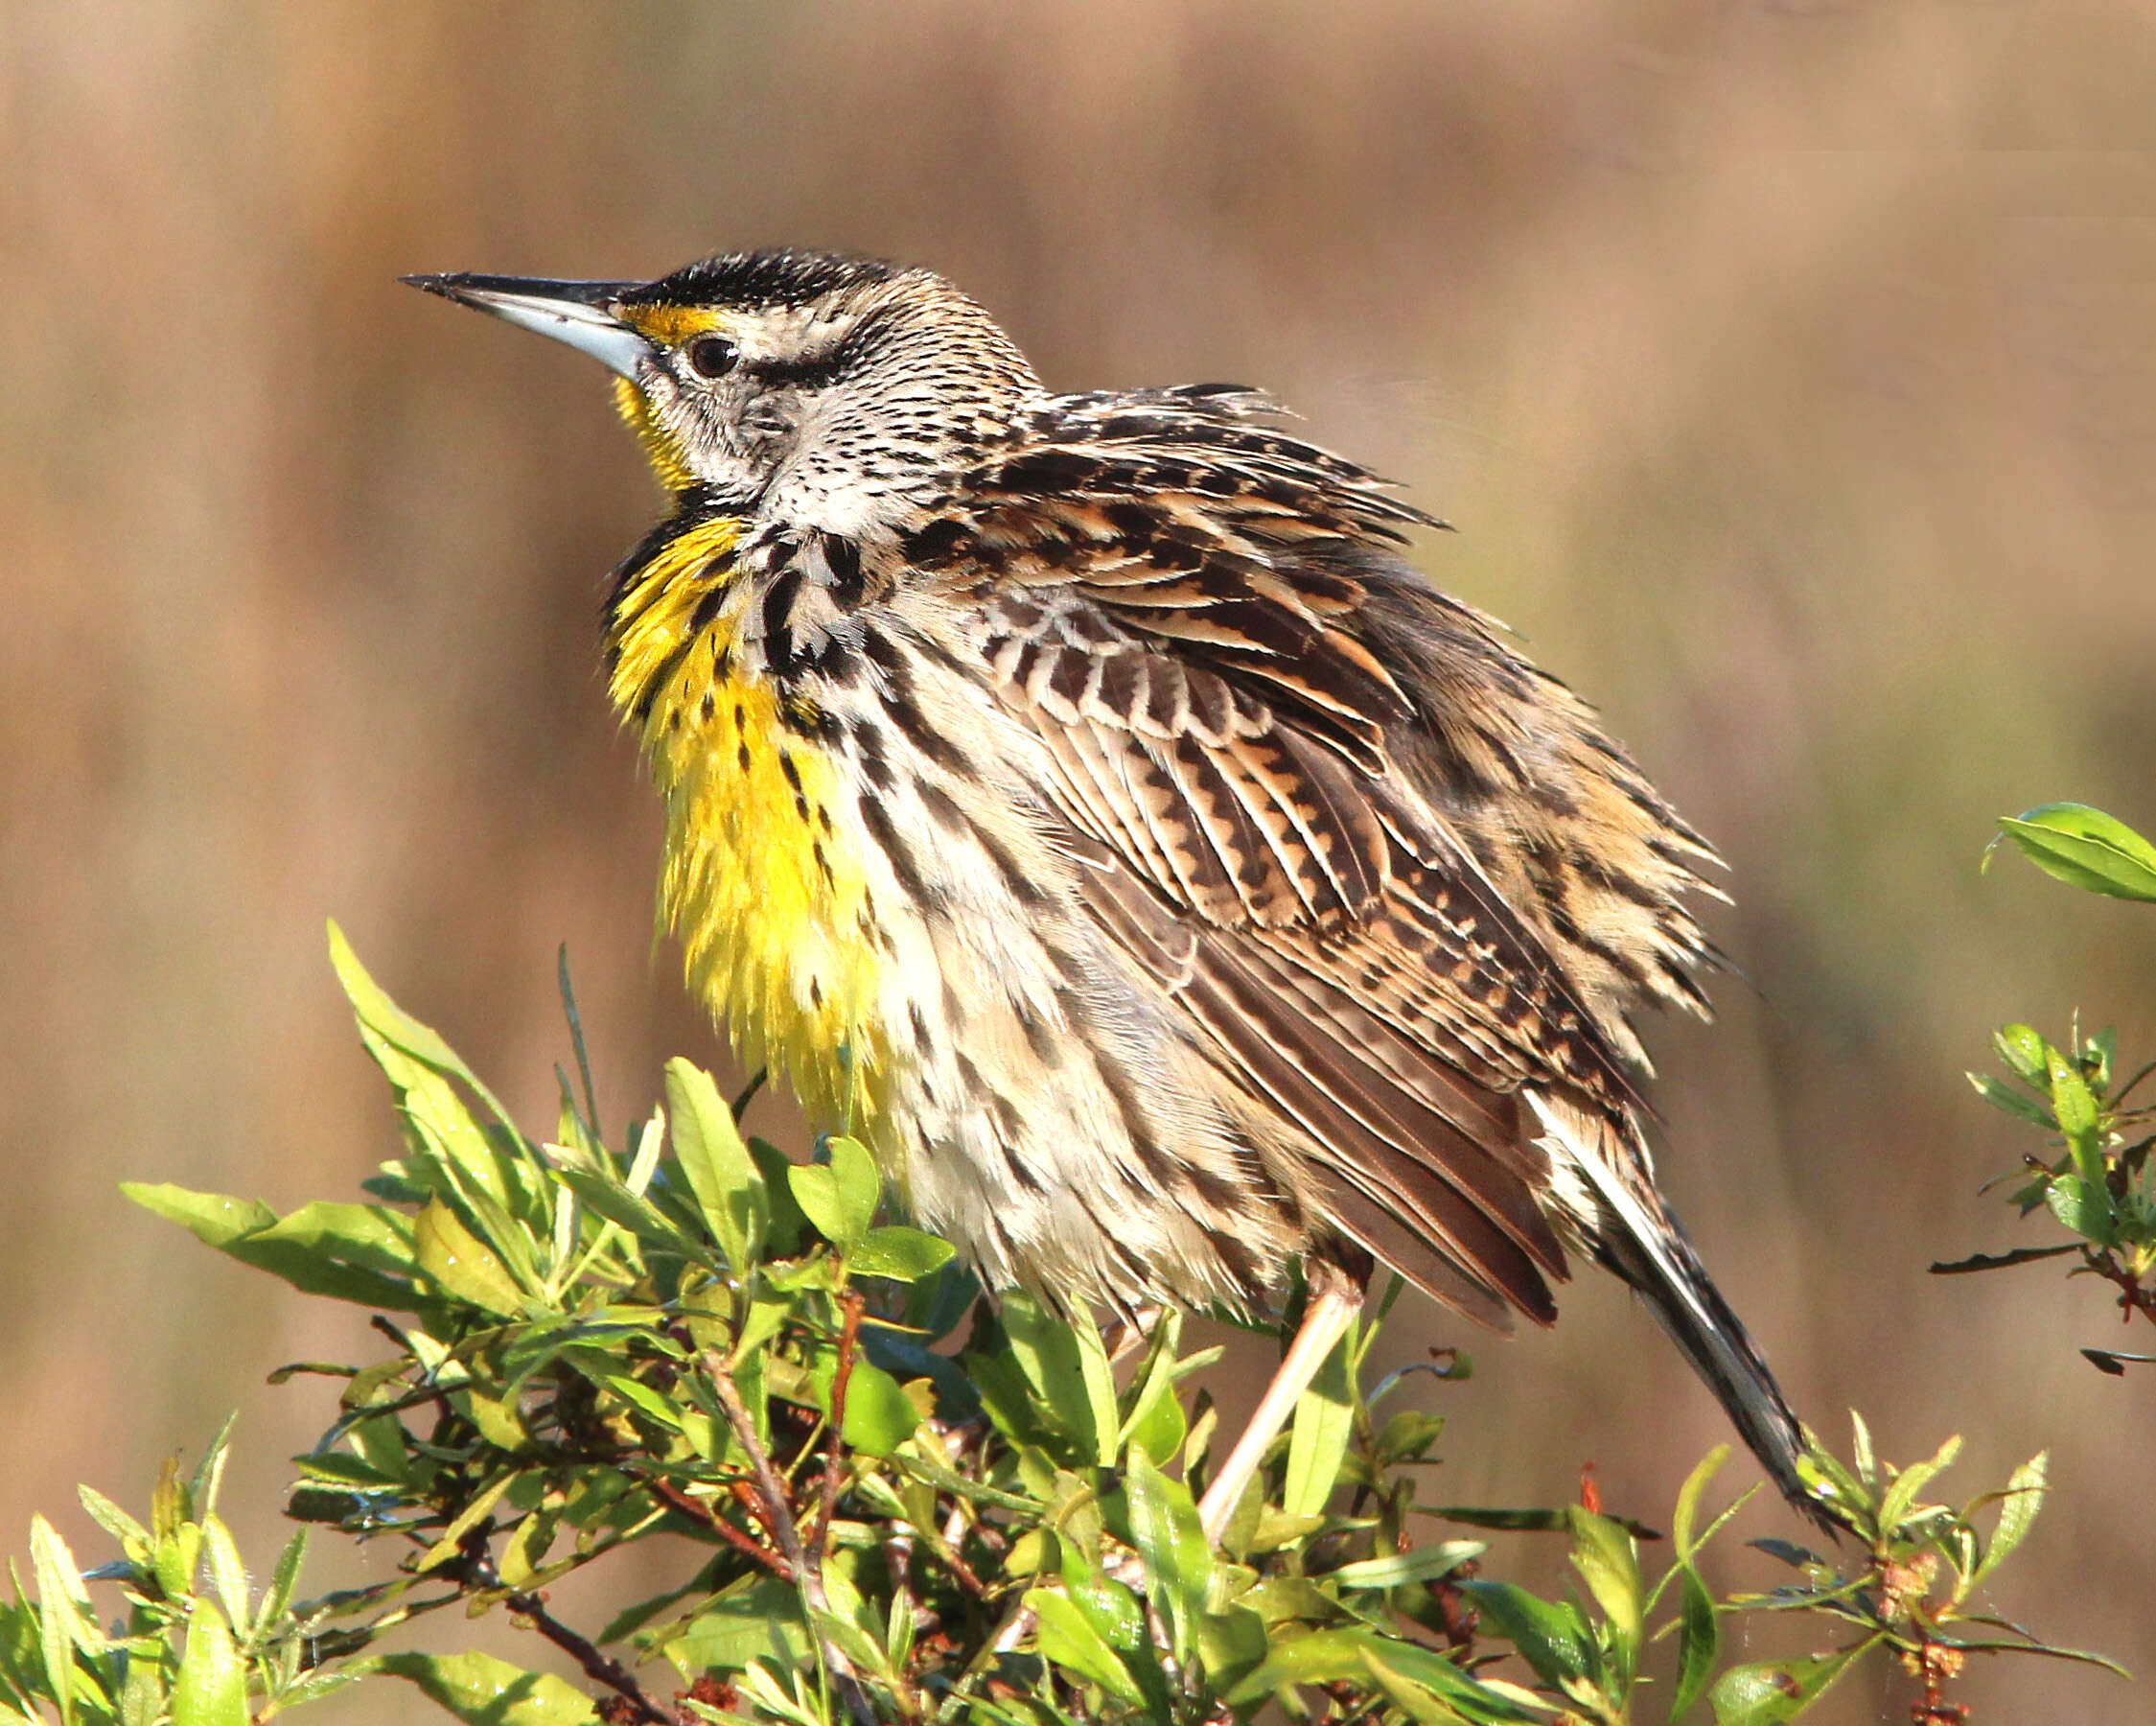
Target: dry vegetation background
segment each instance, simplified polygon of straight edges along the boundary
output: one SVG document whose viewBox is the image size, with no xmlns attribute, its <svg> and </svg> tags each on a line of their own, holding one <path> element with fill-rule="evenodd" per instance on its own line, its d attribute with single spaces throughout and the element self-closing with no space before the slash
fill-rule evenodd
<svg viewBox="0 0 2156 1726">
<path fill-rule="evenodd" d="M 1734 866 L 1718 1027 L 1658 1026 L 1666 1181 L 1802 1408 L 1838 1436 L 1854 1403 L 1899 1459 L 1966 1432 L 1970 1490 L 2050 1445 L 2058 1492 L 1997 1606 L 2156 1670 L 2156 1381 L 2101 1379 L 2074 1350 L 2113 1335 L 2100 1291 L 2040 1271 L 1943 1283 L 1924 1263 L 2025 1237 L 1975 1188 L 2024 1145 L 1962 1083 L 2000 1019 L 2117 1021 L 2126 1047 L 2156 1053 L 2156 917 L 1975 861 L 1992 815 L 2071 796 L 2156 826 L 2156 29 L 2145 0 L 1693 0 L 1369 6 L 18 4 L 0 10 L 0 1548 L 42 1506 L 92 1549 L 73 1482 L 138 1500 L 162 1457 L 242 1407 L 243 1525 L 265 1551 L 283 1455 L 327 1417 L 326 1391 L 260 1388 L 275 1362 L 367 1353 L 358 1318 L 287 1296 L 122 1202 L 128 1176 L 298 1200 L 346 1193 L 394 1144 L 323 957 L 322 920 L 336 914 L 377 972 L 537 1120 L 550 1119 L 556 942 L 570 944 L 611 1121 L 649 1107 L 663 1056 L 715 1050 L 648 936 L 658 823 L 595 670 L 599 587 L 655 503 L 594 366 L 395 286 L 411 269 L 636 275 L 740 244 L 823 244 L 935 263 L 1002 315 L 1055 385 L 1078 387 L 1228 377 L 1273 386 L 1330 442 L 1402 477 L 1462 529 L 1425 548 L 1440 583 L 1498 613 L 1593 700 Z M 1599 1282 L 1575 1289 L 1557 1333 L 1502 1348 L 1411 1308 L 1396 1341 L 1473 1345 L 1436 1498 L 1547 1502 L 1591 1455 L 1612 1505 L 1657 1518 L 1720 1418 L 1639 1310 Z M 1979 1721 L 2147 1718 L 2145 1691 L 2037 1665 L 1973 1674 Z M 1820 1717 L 1907 1718 L 1877 1686 Z"/>
</svg>

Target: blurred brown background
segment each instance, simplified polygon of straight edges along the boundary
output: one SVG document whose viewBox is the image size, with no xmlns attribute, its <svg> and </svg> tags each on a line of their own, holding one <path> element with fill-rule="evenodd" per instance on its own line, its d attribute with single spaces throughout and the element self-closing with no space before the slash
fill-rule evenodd
<svg viewBox="0 0 2156 1726">
<path fill-rule="evenodd" d="M 1963 1083 L 1999 1020 L 2118 1022 L 2124 1047 L 2156 1054 L 2156 915 L 1975 861 L 1994 814 L 2075 797 L 2156 829 L 2156 35 L 2146 0 L 1690 0 L 1368 6 L 23 4 L 0 12 L 0 791 L 1 1549 L 21 1552 L 34 1507 L 97 1552 L 73 1482 L 140 1502 L 160 1458 L 243 1410 L 231 1506 L 266 1561 L 284 1458 L 329 1417 L 326 1389 L 261 1387 L 276 1362 L 371 1352 L 359 1317 L 289 1297 L 122 1201 L 130 1176 L 297 1201 L 348 1192 L 394 1140 L 323 956 L 324 918 L 535 1121 L 551 1120 L 555 944 L 570 944 L 610 1121 L 649 1107 L 663 1056 L 714 1048 L 649 936 L 657 818 L 595 671 L 602 576 L 652 517 L 655 497 L 590 364 L 395 286 L 411 269 L 653 275 L 711 248 L 788 242 L 884 252 L 942 267 L 1003 317 L 1055 385 L 1078 387 L 1227 378 L 1274 387 L 1325 440 L 1403 478 L 1462 530 L 1424 548 L 1440 583 L 1502 615 L 1591 699 L 1734 866 L 1718 1027 L 1657 1026 L 1667 1183 L 1802 1408 L 1839 1439 L 1853 1403 L 1899 1460 L 1966 1433 L 1966 1492 L 2050 1445 L 2058 1492 L 1993 1602 L 2052 1635 L 2156 1669 L 2154 1379 L 2105 1380 L 2075 1353 L 2117 1334 L 2101 1290 L 2042 1270 L 1942 1282 L 1926 1261 L 2045 1237 L 1974 1191 L 2026 1146 Z M 1653 1519 L 1724 1427 L 1643 1314 L 1601 1282 L 1574 1289 L 1559 1331 L 1504 1348 L 1412 1307 L 1395 1336 L 1473 1346 L 1480 1375 L 1438 1395 L 1452 1418 L 1438 1499 L 1548 1502 L 1591 1456 L 1611 1504 Z M 2029 1661 L 1970 1675 L 1978 1720 L 2148 1718 L 2142 1689 Z M 1907 1694 L 1852 1684 L 1819 1719 L 1907 1719 Z M 361 1692 L 339 1717 L 387 1720 L 404 1697 Z M 1725 1581 L 1771 1582 L 1766 1561 L 1733 1550 Z"/>
</svg>

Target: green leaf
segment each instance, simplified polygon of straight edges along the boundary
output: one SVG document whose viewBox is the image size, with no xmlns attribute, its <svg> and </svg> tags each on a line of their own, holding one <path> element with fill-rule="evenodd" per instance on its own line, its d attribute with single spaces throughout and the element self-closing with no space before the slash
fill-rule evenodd
<svg viewBox="0 0 2156 1726">
<path fill-rule="evenodd" d="M 252 1632 L 256 1636 L 263 1634 L 282 1617 L 290 1605 L 310 1543 L 310 1530 L 303 1527 L 293 1533 L 284 1550 L 258 1608 Z"/>
<path fill-rule="evenodd" d="M 90 1651 L 102 1647 L 83 1580 L 66 1542 L 41 1514 L 33 1516 L 31 1542 L 33 1568 L 38 1593 L 38 1623 L 41 1660 L 51 1693 L 58 1704 L 63 1726 L 74 1726 L 76 1715 L 75 1651 L 79 1646 Z"/>
<path fill-rule="evenodd" d="M 2156 901 L 2156 848 L 2134 830 L 2103 812 L 2079 804 L 2061 803 L 2028 810 L 2019 817 L 2000 817 L 1999 828 L 2033 864 L 2062 881 L 2094 893 L 2136 900 Z"/>
<path fill-rule="evenodd" d="M 2040 1034 L 2026 1024 L 2012 1023 L 1998 1029 L 1993 1036 L 1994 1046 L 2003 1063 L 2015 1075 L 2032 1086 L 2043 1087 L 2048 1070 L 2049 1047 Z"/>
<path fill-rule="evenodd" d="M 1441 1698 L 1468 1719 L 1479 1723 L 1542 1721 L 1547 1714 L 1524 1706 L 1475 1680 L 1436 1650 L 1362 1627 L 1318 1631 L 1275 1644 L 1263 1663 L 1230 1688 L 1223 1699 L 1238 1710 L 1251 1707 L 1287 1686 L 1366 1682 L 1374 1676 L 1371 1656 L 1390 1671 Z"/>
<path fill-rule="evenodd" d="M 1416 1726 L 1457 1726 L 1468 1718 L 1421 1686 L 1407 1679 L 1374 1650 L 1364 1649 L 1363 1664 L 1372 1681 Z"/>
<path fill-rule="evenodd" d="M 185 1643 L 173 1697 L 173 1726 L 248 1726 L 246 1665 L 220 1613 L 207 1600 L 197 1597 L 189 1613 Z"/>
<path fill-rule="evenodd" d="M 869 1229 L 847 1256 L 847 1271 L 854 1275 L 876 1275 L 911 1283 L 929 1276 L 952 1259 L 956 1251 L 950 1243 L 913 1227 L 901 1225 L 887 1225 Z"/>
<path fill-rule="evenodd" d="M 1513 1643 L 1523 1660 L 1545 1683 L 1556 1685 L 1591 1679 L 1599 1664 L 1590 1632 L 1579 1610 L 1570 1605 L 1545 1601 L 1513 1584 L 1471 1579 L 1458 1585 L 1481 1609 L 1486 1627 Z"/>
<path fill-rule="evenodd" d="M 665 1064 L 665 1085 L 672 1147 L 713 1238 L 736 1273 L 744 1273 L 761 1252 L 766 1221 L 762 1178 L 730 1111 L 709 1075 L 684 1059 L 675 1058 Z"/>
<path fill-rule="evenodd" d="M 238 1260 L 277 1276 L 301 1291 L 379 1309 L 413 1311 L 425 1298 L 409 1279 L 412 1254 L 410 1219 L 381 1206 L 321 1202 L 310 1204 L 281 1220 L 267 1205 L 222 1195 L 196 1192 L 173 1184 L 126 1182 L 123 1195 L 151 1212 L 181 1225 L 205 1242 Z"/>
<path fill-rule="evenodd" d="M 1437 1580 L 1469 1560 L 1479 1556 L 1488 1550 L 1487 1543 L 1472 1541 L 1447 1541 L 1394 1553 L 1353 1562 L 1322 1574 L 1317 1579 L 1348 1590 L 1382 1590 Z"/>
<path fill-rule="evenodd" d="M 2098 1107 L 2080 1072 L 2064 1055 L 2054 1049 L 2047 1050 L 2049 1090 L 2058 1130 L 2070 1139 L 2093 1139 L 2098 1125 Z M 2085 1176 L 2095 1173 L 2089 1166 L 2080 1167 Z M 2077 1155 L 2077 1165 L 2085 1159 Z"/>
<path fill-rule="evenodd" d="M 836 1136 L 827 1141 L 828 1162 L 788 1167 L 788 1178 L 795 1201 L 816 1230 L 843 1254 L 849 1253 L 869 1231 L 880 1196 L 880 1181 L 870 1154 L 855 1139 Z"/>
<path fill-rule="evenodd" d="M 2107 1185 L 2101 1181 L 2090 1181 L 2077 1175 L 2063 1175 L 2052 1180 L 2045 1190 L 2045 1201 L 2055 1217 L 2067 1228 L 2098 1247 L 2109 1247 L 2116 1239 L 2116 1208 Z"/>
<path fill-rule="evenodd" d="M 1719 1633 L 1714 1598 L 1701 1576 L 1688 1561 L 1679 1566 L 1679 1636 L 1678 1664 L 1669 1716 L 1672 1726 L 1690 1711 L 1705 1689 L 1713 1673 L 1719 1651 Z"/>
<path fill-rule="evenodd" d="M 585 1726 L 597 1719 L 591 1699 L 557 1676 L 528 1671 L 477 1650 L 455 1655 L 430 1655 L 403 1651 L 374 1656 L 353 1664 L 359 1670 L 402 1678 L 413 1684 L 430 1700 L 469 1726 Z"/>
<path fill-rule="evenodd" d="M 915 1434 L 923 1415 L 895 1378 L 866 1360 L 856 1359 L 850 1369 L 842 1433 L 845 1443 L 865 1455 L 880 1458 L 889 1456 Z"/>
<path fill-rule="evenodd" d="M 1962 1442 L 1959 1434 L 1949 1437 L 1935 1456 L 1926 1461 L 1913 1464 L 1903 1470 L 1887 1489 L 1880 1502 L 1878 1524 L 1882 1533 L 1889 1534 L 1907 1519 L 1916 1503 L 1916 1496 L 1931 1480 L 1952 1463 L 1959 1455 Z"/>
<path fill-rule="evenodd" d="M 1705 1489 L 1730 1454 L 1730 1445 L 1724 1443 L 1714 1447 L 1690 1473 L 1680 1491 L 1673 1513 L 1671 1533 L 1673 1548 L 1681 1559 L 1688 1559 L 1698 1549 L 1694 1531 L 1699 1503 Z"/>
<path fill-rule="evenodd" d="M 1124 1490 L 1133 1543 L 1145 1565 L 1148 1581 L 1148 1597 L 1166 1622 L 1176 1660 L 1186 1662 L 1196 1625 L 1204 1611 L 1214 1568 L 1211 1547 L 1204 1534 L 1188 1486 L 1169 1480 L 1142 1448 L 1128 1454 L 1124 1476 Z"/>
<path fill-rule="evenodd" d="M 1289 1446 L 1280 1507 L 1289 1515 L 1321 1514 L 1337 1482 L 1353 1431 L 1356 1403 L 1350 1354 L 1356 1341 L 1353 1325 L 1333 1349 L 1298 1400 L 1289 1432 Z"/>
<path fill-rule="evenodd" d="M 1880 1638 L 1871 1637 L 1848 1648 L 1815 1657 L 1748 1664 L 1726 1671 L 1710 1691 L 1717 1726 L 1776 1726 L 1795 1717 L 1825 1692 L 1858 1656 L 1869 1649 Z"/>
<path fill-rule="evenodd" d="M 681 1633 L 664 1643 L 661 1651 L 688 1683 L 708 1671 L 735 1673 L 758 1660 L 778 1668 L 813 1669 L 817 1659 L 815 1644 L 802 1618 L 799 1594 L 792 1584 L 774 1576 L 758 1576 L 719 1596 L 694 1614 Z"/>
<path fill-rule="evenodd" d="M 1037 1646 L 1043 1657 L 1126 1703 L 1138 1704 L 1143 1696 L 1133 1677 L 1075 1603 L 1063 1594 L 1036 1588 L 1025 1595 L 1025 1604 L 1032 1609 L 1038 1621 Z"/>
<path fill-rule="evenodd" d="M 453 1212 L 438 1197 L 430 1199 L 416 1220 L 414 1229 L 415 1256 L 420 1269 L 449 1295 L 504 1318 L 522 1316 L 524 1306 L 523 1295 L 498 1258 L 466 1227 Z"/>
<path fill-rule="evenodd" d="M 1621 1672 L 1628 1681 L 1634 1668 L 1644 1629 L 1643 1587 L 1632 1538 L 1611 1519 L 1575 1506 L 1568 1513 L 1572 1536 L 1571 1560 L 1608 1621 Z"/>
<path fill-rule="evenodd" d="M 78 1497 L 87 1512 L 98 1525 L 125 1547 L 139 1545 L 147 1551 L 151 1537 L 149 1530 L 139 1522 L 114 1503 L 87 1485 L 78 1485 Z"/>
<path fill-rule="evenodd" d="M 2055 1121 L 2049 1108 L 1992 1076 L 1971 1072 L 1965 1075 L 1978 1093 L 1992 1106 L 2031 1125 L 2050 1131 L 2055 1129 Z"/>
<path fill-rule="evenodd" d="M 1101 1367 L 1105 1364 L 1097 1334 L 1090 1334 L 1090 1351 L 1078 1329 L 1056 1318 L 1029 1294 L 1012 1291 L 1002 1297 L 1000 1317 L 1009 1352 L 1034 1394 L 1025 1406 L 1013 1408 L 993 1382 L 992 1361 L 978 1361 L 974 1374 L 993 1417 L 1002 1407 L 1012 1419 L 1055 1422 L 1053 1435 L 1062 1440 L 1058 1460 L 1072 1466 L 1088 1467 L 1111 1463 L 1118 1426 L 1112 1378 L 1107 1380 L 1103 1404 Z"/>
<path fill-rule="evenodd" d="M 375 1035 L 396 1050 L 466 1085 L 507 1125 L 506 1111 L 440 1035 L 405 1013 L 373 979 L 360 964 L 338 925 L 333 921 L 327 925 L 333 966 L 362 1029 Z"/>
<path fill-rule="evenodd" d="M 1969 1577 L 1972 1586 L 1981 1582 L 2009 1556 L 2025 1539 L 2040 1509 L 2047 1485 L 2048 1452 L 2041 1452 L 2013 1472 L 2002 1496 L 1999 1523 L 1982 1559 Z"/>
</svg>

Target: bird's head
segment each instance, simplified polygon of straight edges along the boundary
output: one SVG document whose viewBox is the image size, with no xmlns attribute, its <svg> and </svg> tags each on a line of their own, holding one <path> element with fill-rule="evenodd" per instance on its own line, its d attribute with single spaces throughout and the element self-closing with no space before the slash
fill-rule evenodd
<svg viewBox="0 0 2156 1726">
<path fill-rule="evenodd" d="M 855 535 L 899 522 L 966 451 L 969 427 L 1001 419 L 1040 385 L 1021 353 L 982 309 L 935 272 L 846 256 L 788 250 L 721 254 L 649 282 L 544 280 L 459 274 L 407 277 L 411 284 L 565 342 L 599 360 L 617 375 L 616 399 L 666 487 L 727 509 Z"/>
</svg>

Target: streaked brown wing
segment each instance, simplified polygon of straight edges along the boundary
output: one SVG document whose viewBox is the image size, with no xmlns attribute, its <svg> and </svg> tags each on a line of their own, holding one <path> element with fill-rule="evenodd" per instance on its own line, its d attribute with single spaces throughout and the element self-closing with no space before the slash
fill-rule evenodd
<svg viewBox="0 0 2156 1726">
<path fill-rule="evenodd" d="M 1562 1085 L 1629 1112 L 1633 1096 L 1617 1060 L 1540 935 L 1507 906 L 1461 840 L 1395 768 L 1386 738 L 1422 715 L 1352 627 L 1365 595 L 1352 574 L 1307 552 L 1390 536 L 1409 513 L 1338 458 L 1237 424 L 1206 425 L 1197 450 L 1174 440 L 1192 426 L 1105 402 L 1084 434 L 969 477 L 962 524 L 916 535 L 918 564 L 975 583 L 1000 694 L 1049 746 L 1061 812 L 1113 862 L 1085 871 L 1086 897 L 1100 922 L 1181 1001 L 1243 1091 L 1306 1137 L 1336 1221 L 1374 1253 L 1439 1296 L 1493 1323 L 1515 1308 L 1545 1322 L 1554 1313 L 1545 1278 L 1565 1275 L 1564 1253 L 1536 1196 L 1549 1181 L 1548 1158 L 1524 1131 L 1517 1093 L 1523 1085 Z"/>
</svg>

